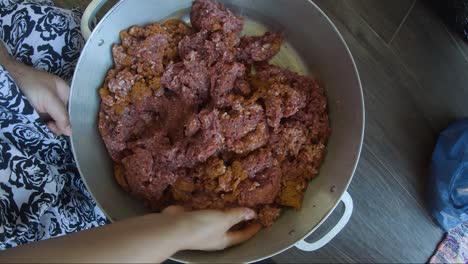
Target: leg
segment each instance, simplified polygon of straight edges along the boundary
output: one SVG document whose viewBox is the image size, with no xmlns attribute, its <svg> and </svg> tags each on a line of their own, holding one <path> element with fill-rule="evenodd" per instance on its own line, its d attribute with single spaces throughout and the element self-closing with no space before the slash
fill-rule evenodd
<svg viewBox="0 0 468 264">
<path fill-rule="evenodd" d="M 98 226 L 105 224 L 107 220 L 90 195 L 80 177 L 72 156 L 68 140 L 64 137 L 55 137 L 40 120 L 39 116 L 21 93 L 14 81 L 6 70 L 0 64 L 0 250 L 35 241 L 54 237 Z"/>
<path fill-rule="evenodd" d="M 35 241 L 63 235 L 105 224 L 107 220 L 87 191 L 78 173 L 70 148 L 68 140 L 64 137 L 56 137 L 50 132 L 18 88 L 16 84 L 7 71 L 0 64 L 0 250 Z M 66 77 L 70 77 L 80 49 L 83 43 L 78 30 L 78 23 L 69 11 L 26 1 L 9 6 L 1 4 L 12 0 L 0 1 L 0 35 L 10 52 L 19 60 L 30 65 Z"/>
<path fill-rule="evenodd" d="M 0 7 L 0 37 L 11 54 L 18 60 L 27 65 L 58 75 L 66 80 L 70 80 L 77 62 L 80 52 L 85 43 L 79 28 L 81 16 L 81 12 L 74 10 L 67 10 L 53 6 L 51 2 L 47 0 L 37 1 L 30 0 L 8 6 Z"/>
</svg>

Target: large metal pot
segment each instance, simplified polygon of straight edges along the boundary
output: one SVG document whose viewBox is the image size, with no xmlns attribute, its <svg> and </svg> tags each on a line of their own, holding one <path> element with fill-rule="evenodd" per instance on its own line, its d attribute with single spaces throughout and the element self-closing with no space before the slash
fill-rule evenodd
<svg viewBox="0 0 468 264">
<path fill-rule="evenodd" d="M 345 226 L 351 215 L 352 209 L 352 200 L 346 190 L 351 180 L 359 158 L 364 133 L 364 108 L 362 90 L 355 63 L 342 37 L 330 20 L 313 2 L 305 0 L 224 0 L 225 5 L 247 18 L 246 31 L 250 34 L 261 34 L 266 27 L 283 33 L 288 42 L 275 61 L 300 72 L 314 74 L 325 87 L 329 100 L 332 134 L 329 141 L 326 159 L 317 178 L 310 182 L 300 211 L 287 210 L 272 227 L 264 229 L 250 241 L 242 245 L 220 252 L 209 253 L 203 252 L 181 252 L 174 256 L 175 260 L 186 262 L 220 262 L 224 263 L 257 261 L 279 253 L 293 246 L 309 251 L 318 249 L 329 241 Z M 117 3 L 91 32 L 89 26 L 97 10 L 101 7 L 105 0 L 94 0 L 87 9 L 83 18 L 82 28 L 85 38 L 89 38 L 78 63 L 72 84 L 72 93 L 70 103 L 70 113 L 73 129 L 72 144 L 75 157 L 85 183 L 99 205 L 111 220 L 115 221 L 147 213 L 141 203 L 133 199 L 118 186 L 113 177 L 112 164 L 98 131 L 97 122 L 100 101 L 98 90 L 103 81 L 106 72 L 113 64 L 111 49 L 113 43 L 119 42 L 119 32 L 135 24 L 144 24 L 172 17 L 187 19 L 192 0 L 144 0 L 134 1 L 124 0 Z M 303 240 L 319 227 L 342 200 L 345 204 L 345 211 L 340 221 L 328 234 L 315 243 L 308 243 Z"/>
</svg>

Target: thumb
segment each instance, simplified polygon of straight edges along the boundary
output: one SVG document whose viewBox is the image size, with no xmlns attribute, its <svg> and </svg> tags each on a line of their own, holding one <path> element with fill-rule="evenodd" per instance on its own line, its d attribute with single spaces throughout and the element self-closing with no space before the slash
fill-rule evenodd
<svg viewBox="0 0 468 264">
<path fill-rule="evenodd" d="M 233 208 L 235 209 L 230 209 L 225 212 L 227 217 L 228 225 L 233 226 L 243 221 L 247 221 L 256 218 L 256 212 L 249 208 Z"/>
<path fill-rule="evenodd" d="M 56 135 L 64 134 L 70 137 L 71 133 L 71 126 L 69 121 L 68 112 L 63 102 L 55 95 L 50 95 L 48 98 L 48 102 L 46 106 L 46 111 L 55 122 L 55 123 L 57 130 Z"/>
<path fill-rule="evenodd" d="M 62 79 L 58 77 L 55 78 L 56 90 L 57 94 L 59 98 L 63 103 L 66 107 L 68 104 L 68 102 L 70 94 L 70 86 Z"/>
<path fill-rule="evenodd" d="M 170 215 L 176 215 L 185 212 L 185 211 L 184 207 L 180 206 L 170 206 L 166 208 L 162 211 L 162 213 Z"/>
</svg>

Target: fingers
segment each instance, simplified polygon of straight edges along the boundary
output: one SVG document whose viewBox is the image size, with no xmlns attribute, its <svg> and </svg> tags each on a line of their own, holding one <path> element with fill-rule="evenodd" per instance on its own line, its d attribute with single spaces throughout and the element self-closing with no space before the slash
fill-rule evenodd
<svg viewBox="0 0 468 264">
<path fill-rule="evenodd" d="M 68 102 L 70 95 L 70 88 L 68 84 L 62 79 L 57 77 L 58 78 L 55 78 L 57 93 L 58 96 L 65 106 L 68 106 Z"/>
<path fill-rule="evenodd" d="M 47 121 L 49 122 L 46 122 L 47 127 L 56 135 L 58 136 L 62 135 L 61 131 L 58 128 L 55 123 L 56 122 L 51 121 Z"/>
<path fill-rule="evenodd" d="M 260 224 L 256 223 L 251 225 L 244 229 L 239 231 L 231 231 L 227 233 L 228 245 L 227 247 L 229 247 L 237 245 L 245 242 L 253 237 L 262 227 Z"/>
<path fill-rule="evenodd" d="M 71 128 L 68 115 L 68 111 L 66 110 L 65 106 L 61 100 L 60 101 L 58 97 L 52 95 L 48 99 L 47 107 L 46 111 L 55 122 L 54 122 L 56 129 L 56 131 L 51 130 L 57 135 L 59 135 L 63 134 L 69 136 L 71 135 Z"/>
<path fill-rule="evenodd" d="M 229 209 L 229 210 L 225 212 L 227 216 L 228 223 L 230 227 L 233 226 L 238 223 L 244 221 L 252 220 L 252 219 L 256 218 L 256 213 L 254 210 L 247 208 L 236 208 L 232 209 Z"/>
<path fill-rule="evenodd" d="M 172 215 L 178 214 L 184 212 L 185 212 L 185 211 L 184 207 L 180 206 L 170 206 L 166 208 L 162 211 L 162 213 Z"/>
</svg>

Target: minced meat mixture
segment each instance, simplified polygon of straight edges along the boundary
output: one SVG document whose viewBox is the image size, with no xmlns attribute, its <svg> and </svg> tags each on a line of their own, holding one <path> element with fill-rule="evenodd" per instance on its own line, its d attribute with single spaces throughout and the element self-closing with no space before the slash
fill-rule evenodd
<svg viewBox="0 0 468 264">
<path fill-rule="evenodd" d="M 179 204 L 191 209 L 218 209 L 241 206 L 246 206 L 257 210 L 260 224 L 268 226 L 273 223 L 284 206 L 299 209 L 308 181 L 317 175 L 326 150 L 325 146 L 330 133 L 326 95 L 314 79 L 268 63 L 280 50 L 283 40 L 281 35 L 269 32 L 261 36 L 239 36 L 243 28 L 243 20 L 214 0 L 196 0 L 191 11 L 191 27 L 179 20 L 169 20 L 161 24 L 156 23 L 144 26 L 134 26 L 120 33 L 121 43 L 114 45 L 112 50 L 115 66 L 109 70 L 100 93 L 102 101 L 99 116 L 99 129 L 108 151 L 114 162 L 115 179 L 124 189 L 145 202 L 155 212 L 171 204 Z"/>
</svg>

